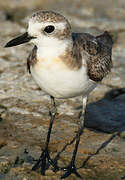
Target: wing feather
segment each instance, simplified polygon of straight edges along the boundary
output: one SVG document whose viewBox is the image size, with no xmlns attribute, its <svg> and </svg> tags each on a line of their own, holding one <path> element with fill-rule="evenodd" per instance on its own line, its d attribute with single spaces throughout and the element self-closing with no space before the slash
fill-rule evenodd
<svg viewBox="0 0 125 180">
<path fill-rule="evenodd" d="M 29 55 L 27 59 L 27 69 L 29 72 L 30 73 L 31 73 L 30 68 L 30 66 L 35 64 L 37 60 L 36 55 L 37 50 L 37 46 L 34 46 L 34 47 Z"/>
<path fill-rule="evenodd" d="M 110 71 L 112 67 L 112 48 L 113 42 L 111 37 L 108 32 L 104 32 L 102 35 L 95 37 L 89 34 L 85 33 L 73 33 L 73 36 L 74 46 L 78 46 L 79 47 L 74 47 L 74 52 L 76 48 L 77 50 L 77 52 L 76 53 L 81 55 L 82 57 L 86 62 L 88 69 L 88 75 L 90 79 L 97 82 L 102 80 Z M 75 55 L 75 52 L 74 53 Z"/>
</svg>

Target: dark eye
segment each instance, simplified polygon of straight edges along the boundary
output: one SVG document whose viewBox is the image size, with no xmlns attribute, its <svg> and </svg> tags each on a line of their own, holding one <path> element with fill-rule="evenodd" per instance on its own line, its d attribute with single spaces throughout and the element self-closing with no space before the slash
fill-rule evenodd
<svg viewBox="0 0 125 180">
<path fill-rule="evenodd" d="M 51 25 L 47 26 L 46 26 L 44 30 L 46 33 L 50 33 L 54 31 L 55 27 Z"/>
</svg>

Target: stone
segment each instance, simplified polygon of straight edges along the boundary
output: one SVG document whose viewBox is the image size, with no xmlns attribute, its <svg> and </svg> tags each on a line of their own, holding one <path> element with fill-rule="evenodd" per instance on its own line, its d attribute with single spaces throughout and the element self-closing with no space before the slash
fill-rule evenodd
<svg viewBox="0 0 125 180">
<path fill-rule="evenodd" d="M 125 31 L 125 23 L 124 16 L 125 0 L 114 1 L 108 0 L 103 1 L 83 0 L 76 1 L 74 0 L 63 1 L 54 0 L 45 2 L 40 0 L 27 0 L 24 4 L 24 0 L 18 1 L 0 0 L 0 33 L 1 37 L 0 46 L 0 129 L 0 179 L 11 180 L 50 180 L 54 179 L 58 180 L 64 171 L 53 172 L 51 167 L 46 172 L 46 176 L 41 176 L 40 171 L 35 172 L 31 171 L 32 167 L 41 154 L 41 150 L 44 146 L 49 123 L 49 117 L 50 99 L 36 84 L 26 70 L 26 59 L 33 46 L 26 43 L 26 45 L 5 49 L 2 47 L 12 38 L 26 31 L 28 17 L 35 11 L 41 9 L 51 9 L 60 12 L 68 18 L 74 30 L 78 32 L 87 32 L 96 35 L 98 35 L 106 30 L 110 31 L 113 36 L 114 43 L 113 50 L 113 67 L 111 72 L 90 95 L 88 101 L 85 118 L 85 123 L 86 127 L 80 141 L 79 149 L 76 160 L 76 166 L 80 167 L 78 171 L 84 179 L 90 180 L 94 179 L 99 180 L 118 180 L 125 176 L 125 99 Z M 51 152 L 51 157 L 54 158 L 59 155 L 58 163 L 61 167 L 66 166 L 71 159 L 74 143 L 70 144 L 78 129 L 78 115 L 82 108 L 82 100 L 80 96 L 72 99 L 56 100 L 58 113 L 54 123 L 49 147 Z M 73 175 L 66 179 L 75 179 L 77 178 Z M 65 150 L 59 154 L 67 143 Z"/>
</svg>

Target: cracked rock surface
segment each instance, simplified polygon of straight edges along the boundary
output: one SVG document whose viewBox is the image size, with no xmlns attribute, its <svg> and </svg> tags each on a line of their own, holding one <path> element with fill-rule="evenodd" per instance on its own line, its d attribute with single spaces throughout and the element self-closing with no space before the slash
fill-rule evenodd
<svg viewBox="0 0 125 180">
<path fill-rule="evenodd" d="M 125 37 L 125 0 L 114 1 L 110 0 L 101 1 L 97 0 L 77 0 L 79 1 L 71 0 L 53 0 L 44 2 L 43 0 L 19 0 L 1 0 L 0 3 L 0 86 L 0 179 L 5 180 L 58 180 L 64 171 L 53 172 L 51 167 L 46 172 L 46 176 L 41 176 L 39 171 L 30 171 L 33 165 L 39 157 L 44 146 L 46 136 L 49 123 L 49 117 L 50 99 L 36 84 L 28 73 L 26 67 L 26 59 L 33 45 L 26 44 L 21 46 L 5 49 L 3 47 L 9 40 L 18 35 L 25 32 L 27 25 L 28 17 L 35 11 L 40 9 L 45 10 L 51 9 L 61 13 L 68 18 L 74 31 L 81 32 L 87 32 L 96 35 L 100 34 L 106 30 L 111 32 L 114 40 L 113 53 L 113 67 L 111 72 L 98 86 L 90 95 L 86 111 L 85 122 L 86 128 L 81 138 L 76 163 L 77 167 L 82 167 L 77 170 L 85 180 L 119 180 L 124 179 L 125 173 Z M 51 137 L 51 141 L 49 147 L 51 153 L 51 157 L 56 157 L 57 153 L 68 143 L 72 140 L 76 133 L 78 128 L 78 115 L 81 109 L 82 101 L 81 97 L 77 97 L 70 99 L 56 101 L 58 112 L 54 124 Z M 71 159 L 74 143 L 62 152 L 58 161 L 59 166 L 66 166 Z M 71 180 L 79 178 L 71 174 L 67 179 Z M 90 158 L 83 168 L 84 160 L 89 156 Z M 90 155 L 97 152 L 97 148 L 99 152 L 94 156 Z"/>
</svg>

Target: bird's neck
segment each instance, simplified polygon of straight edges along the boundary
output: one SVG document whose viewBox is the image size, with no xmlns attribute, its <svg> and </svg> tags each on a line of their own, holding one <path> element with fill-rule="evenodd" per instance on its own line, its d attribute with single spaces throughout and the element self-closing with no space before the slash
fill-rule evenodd
<svg viewBox="0 0 125 180">
<path fill-rule="evenodd" d="M 72 51 L 72 40 L 70 39 L 63 40 L 53 39 L 54 40 L 44 41 L 46 42 L 40 41 L 42 42 L 37 45 L 37 57 L 40 58 L 44 58 L 57 57 L 63 54 L 64 54 L 67 49 L 67 48 Z"/>
</svg>

